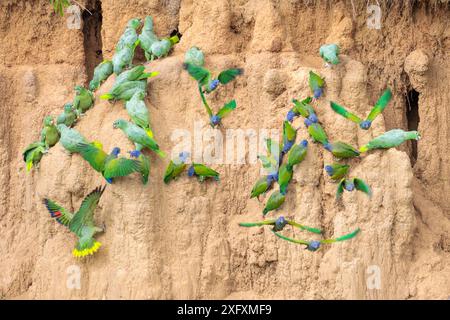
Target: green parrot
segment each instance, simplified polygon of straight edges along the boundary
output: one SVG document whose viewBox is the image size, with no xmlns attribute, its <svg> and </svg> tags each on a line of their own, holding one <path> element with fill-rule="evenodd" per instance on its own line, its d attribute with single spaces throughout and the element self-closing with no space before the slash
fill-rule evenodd
<svg viewBox="0 0 450 320">
<path fill-rule="evenodd" d="M 332 101 L 330 103 L 331 107 L 335 112 L 349 120 L 359 125 L 361 129 L 366 130 L 370 128 L 372 123 L 379 114 L 381 114 L 391 99 L 392 95 L 390 89 L 386 89 L 376 103 L 365 120 L 363 120 L 354 114 L 348 111 L 343 107 L 339 105 Z"/>
<path fill-rule="evenodd" d="M 339 46 L 335 44 L 325 44 L 320 47 L 319 51 L 320 55 L 324 60 L 326 62 L 326 66 L 327 66 L 331 65 L 329 64 L 336 65 L 339 63 L 339 56 L 338 58 L 340 51 Z"/>
<path fill-rule="evenodd" d="M 234 99 L 224 105 L 215 115 L 212 115 L 212 112 L 207 104 L 205 104 L 207 111 L 210 116 L 210 123 L 212 127 L 214 127 L 219 124 L 220 124 L 223 118 L 236 108 L 236 102 Z"/>
<path fill-rule="evenodd" d="M 349 144 L 339 141 L 332 143 L 326 143 L 324 144 L 324 148 L 330 152 L 337 158 L 343 159 L 348 158 L 358 157 L 360 154 L 360 152 Z"/>
<path fill-rule="evenodd" d="M 291 149 L 287 155 L 288 160 L 287 161 L 287 167 L 291 169 L 292 171 L 293 166 L 298 164 L 302 162 L 305 158 L 307 153 L 307 148 L 308 142 L 307 140 L 303 140 L 298 144 L 294 144 L 294 145 Z"/>
<path fill-rule="evenodd" d="M 140 43 L 139 44 L 143 50 L 147 61 L 151 60 L 155 59 L 154 58 L 151 52 L 151 48 L 152 44 L 158 41 L 160 41 L 154 32 L 153 24 L 153 20 L 151 16 L 147 16 L 145 19 L 143 28 L 142 29 L 140 36 L 139 34 L 139 39 Z"/>
<path fill-rule="evenodd" d="M 79 151 L 79 144 L 82 143 L 88 143 L 88 141 L 76 130 L 68 127 L 64 124 L 60 124 L 56 127 L 60 133 L 60 142 L 66 150 L 70 153 L 78 153 Z"/>
<path fill-rule="evenodd" d="M 93 78 L 90 82 L 89 86 L 89 90 L 93 91 L 97 90 L 101 83 L 107 79 L 113 72 L 113 65 L 111 61 L 109 60 L 105 60 L 99 64 L 94 70 Z"/>
<path fill-rule="evenodd" d="M 338 200 L 342 195 L 343 192 L 345 188 L 345 190 L 350 192 L 356 189 L 365 193 L 371 198 L 372 192 L 368 184 L 365 183 L 362 179 L 356 178 L 347 179 L 343 178 L 339 183 L 337 188 L 336 197 Z"/>
<path fill-rule="evenodd" d="M 271 175 L 269 175 L 259 178 L 253 187 L 251 191 L 251 195 L 250 198 L 252 198 L 257 197 L 259 201 L 259 197 L 262 193 L 263 194 L 269 190 L 272 186 L 274 181 L 276 181 L 277 177 L 277 176 Z"/>
<path fill-rule="evenodd" d="M 150 161 L 148 157 L 144 155 L 141 151 L 135 150 L 130 152 L 129 152 L 131 157 L 136 159 L 138 160 L 140 165 L 139 167 L 139 171 L 142 177 L 142 181 L 145 186 L 148 182 L 148 179 L 150 171 Z"/>
<path fill-rule="evenodd" d="M 188 158 L 191 155 L 187 152 L 183 151 L 178 156 L 178 158 L 174 159 L 169 162 L 169 164 L 166 169 L 163 180 L 167 185 L 171 180 L 173 180 L 177 179 L 180 174 L 185 170 L 187 165 L 186 162 Z"/>
<path fill-rule="evenodd" d="M 159 146 L 155 140 L 151 137 L 147 131 L 136 125 L 123 119 L 119 119 L 114 122 L 113 128 L 118 128 L 122 130 L 132 142 L 134 142 L 137 150 L 140 151 L 144 148 L 147 148 L 153 151 L 162 158 L 166 156 L 164 152 L 160 150 Z"/>
<path fill-rule="evenodd" d="M 126 67 L 131 68 L 132 64 L 132 61 L 134 57 L 135 49 L 139 42 L 139 40 L 137 40 L 135 44 L 131 47 L 127 46 L 120 50 L 115 52 L 112 59 L 113 66 L 113 70 L 116 75 L 118 75 L 122 73 Z"/>
<path fill-rule="evenodd" d="M 267 142 L 266 143 L 267 153 L 268 151 L 268 156 L 269 156 L 275 160 L 277 164 L 277 168 L 278 168 L 278 164 L 280 160 L 280 155 L 281 149 L 279 143 L 269 138 L 264 140 Z"/>
<path fill-rule="evenodd" d="M 123 34 L 121 36 L 115 48 L 116 52 L 120 51 L 127 47 L 130 48 L 134 46 L 138 40 L 138 38 L 137 29 L 140 27 L 141 23 L 140 19 L 134 18 L 130 20 L 129 20 Z"/>
<path fill-rule="evenodd" d="M 396 147 L 408 140 L 420 140 L 421 136 L 417 131 L 405 131 L 401 129 L 395 129 L 388 131 L 370 141 L 359 149 L 360 152 L 365 152 L 369 150 L 380 149 L 386 149 Z"/>
<path fill-rule="evenodd" d="M 291 167 L 290 167 L 286 164 L 282 164 L 279 169 L 278 176 L 278 183 L 280 187 L 280 190 L 281 194 L 285 195 L 287 191 L 287 188 L 293 176 L 293 171 Z"/>
<path fill-rule="evenodd" d="M 151 51 L 152 57 L 163 58 L 161 57 L 166 57 L 169 53 L 171 49 L 175 44 L 179 42 L 179 37 L 177 36 L 173 36 L 173 37 L 161 39 L 151 44 Z"/>
<path fill-rule="evenodd" d="M 314 233 L 319 234 L 323 233 L 322 232 L 322 231 L 318 229 L 299 224 L 293 220 L 289 220 L 285 219 L 282 215 L 276 219 L 265 220 L 258 222 L 243 223 L 239 223 L 239 226 L 246 227 L 258 227 L 262 226 L 269 225 L 273 226 L 273 231 L 282 231 L 285 227 L 286 225 L 290 225 L 297 228 Z"/>
<path fill-rule="evenodd" d="M 313 141 L 323 143 L 321 144 L 326 145 L 330 142 L 328 142 L 328 138 L 324 130 L 320 124 L 318 123 L 314 123 L 310 120 L 307 117 L 304 121 L 305 125 L 307 128 L 309 133 L 313 140 Z"/>
<path fill-rule="evenodd" d="M 198 176 L 200 182 L 203 182 L 205 179 L 210 177 L 215 179 L 216 181 L 220 180 L 218 172 L 202 164 L 198 164 L 194 163 L 189 167 L 188 172 L 188 176 L 190 177 L 195 176 L 193 175 Z"/>
<path fill-rule="evenodd" d="M 285 195 L 279 191 L 274 191 L 269 198 L 264 209 L 263 210 L 263 214 L 264 216 L 270 211 L 278 209 L 285 201 Z"/>
<path fill-rule="evenodd" d="M 294 103 L 294 107 L 289 111 L 286 117 L 286 121 L 293 122 L 294 118 L 299 116 L 300 115 L 305 118 L 308 118 L 311 122 L 315 123 L 319 122 L 316 114 L 313 108 L 310 104 L 312 100 L 311 96 L 301 101 L 296 100 L 298 99 L 293 99 L 292 102 Z"/>
<path fill-rule="evenodd" d="M 198 48 L 199 47 L 193 46 L 185 53 L 185 57 L 184 62 L 187 63 L 191 64 L 195 66 L 202 67 L 204 64 L 204 56 L 203 52 Z"/>
<path fill-rule="evenodd" d="M 143 129 L 148 132 L 149 136 L 153 138 L 153 133 L 150 126 L 149 119 L 149 113 L 144 99 L 145 97 L 145 92 L 141 91 L 137 91 L 130 100 L 126 102 L 125 106 L 128 113 L 132 121 L 137 125 Z"/>
<path fill-rule="evenodd" d="M 281 151 L 282 155 L 286 154 L 292 147 L 295 143 L 296 138 L 297 134 L 297 130 L 292 126 L 290 122 L 286 120 L 286 121 L 283 122 L 283 138 L 282 149 Z"/>
<path fill-rule="evenodd" d="M 115 101 L 120 100 L 127 101 L 131 99 L 136 92 L 144 92 L 146 95 L 147 87 L 147 80 L 137 80 L 135 81 L 126 81 L 115 87 L 108 93 L 102 95 L 100 98 L 104 100 L 113 100 Z"/>
<path fill-rule="evenodd" d="M 309 86 L 313 94 L 314 99 L 317 99 L 321 97 L 323 93 L 323 88 L 325 84 L 325 80 L 311 70 L 309 73 L 309 81 L 308 79 Z"/>
<path fill-rule="evenodd" d="M 94 212 L 98 205 L 100 198 L 106 187 L 98 187 L 95 189 L 84 198 L 79 209 L 76 213 L 71 213 L 50 199 L 44 199 L 43 202 L 50 213 L 51 217 L 55 219 L 59 223 L 65 226 L 78 237 L 78 241 L 72 252 L 73 256 L 77 258 L 81 258 L 89 255 L 93 255 L 99 249 L 102 244 L 94 239 L 94 235 L 97 233 L 104 232 L 105 228 L 96 227 L 94 223 L 93 216 Z"/>
<path fill-rule="evenodd" d="M 91 91 L 81 86 L 75 86 L 76 95 L 73 102 L 73 107 L 76 111 L 78 115 L 78 116 L 83 114 L 93 106 L 94 102 L 94 97 Z"/>
<path fill-rule="evenodd" d="M 127 70 L 123 71 L 121 74 L 116 77 L 114 84 L 111 89 L 110 91 L 114 91 L 125 82 L 143 80 L 157 76 L 160 72 L 152 72 L 146 73 L 145 70 L 145 66 L 141 65 L 139 65 Z"/>
<path fill-rule="evenodd" d="M 64 106 L 64 112 L 57 117 L 57 125 L 61 124 L 65 124 L 68 127 L 72 127 L 76 121 L 78 117 L 77 114 L 74 109 L 72 103 L 66 103 Z"/>
<path fill-rule="evenodd" d="M 282 239 L 293 243 L 305 245 L 307 250 L 312 251 L 316 251 L 320 248 L 321 244 L 329 244 L 343 241 L 348 240 L 353 238 L 360 232 L 360 228 L 357 228 L 356 230 L 350 233 L 340 237 L 333 239 L 315 240 L 309 241 L 293 239 L 282 235 L 272 230 L 273 233 L 278 237 Z"/>
<path fill-rule="evenodd" d="M 35 142 L 29 145 L 23 152 L 23 160 L 25 161 L 26 165 L 26 171 L 29 172 L 33 166 L 34 165 L 38 165 L 43 155 L 46 151 L 45 145 L 43 142 L 39 141 L 40 142 Z"/>
<path fill-rule="evenodd" d="M 56 126 L 55 126 L 53 118 L 50 116 L 46 116 L 44 119 L 44 127 L 41 131 L 41 142 L 43 142 L 46 148 L 47 149 L 48 149 L 53 146 L 59 141 L 60 137 L 60 135 Z"/>
<path fill-rule="evenodd" d="M 333 163 L 332 165 L 326 165 L 324 168 L 327 173 L 330 177 L 332 179 L 336 181 L 341 179 L 346 176 L 350 167 L 349 165 L 345 165 L 337 163 Z"/>
</svg>

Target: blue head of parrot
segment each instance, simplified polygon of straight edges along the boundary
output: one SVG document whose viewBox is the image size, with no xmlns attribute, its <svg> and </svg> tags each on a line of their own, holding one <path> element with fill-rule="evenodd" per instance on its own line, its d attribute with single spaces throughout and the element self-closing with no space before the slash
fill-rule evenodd
<svg viewBox="0 0 450 320">
<path fill-rule="evenodd" d="M 283 146 L 282 153 L 286 153 L 291 149 L 295 142 L 295 140 L 293 141 L 285 141 L 287 142 L 283 144 Z"/>
<path fill-rule="evenodd" d="M 211 81 L 208 86 L 209 91 L 212 91 L 216 89 L 219 84 L 219 80 L 218 79 L 214 79 L 216 80 Z"/>
<path fill-rule="evenodd" d="M 301 146 L 305 148 L 308 146 L 308 141 L 306 140 L 302 140 L 300 143 Z"/>
<path fill-rule="evenodd" d="M 290 110 L 290 112 L 289 110 L 286 116 L 286 120 L 290 122 L 291 122 L 295 119 L 294 118 L 296 115 L 294 111 Z"/>
<path fill-rule="evenodd" d="M 267 177 L 267 180 L 269 184 L 273 182 L 274 181 L 278 181 L 278 172 L 274 172 L 276 173 L 269 174 Z"/>
<path fill-rule="evenodd" d="M 188 170 L 188 176 L 191 177 L 195 175 L 195 170 L 193 166 L 190 166 Z"/>
<path fill-rule="evenodd" d="M 325 145 L 324 143 L 324 147 L 327 151 L 332 152 L 332 145 L 330 143 L 326 143 Z"/>
<path fill-rule="evenodd" d="M 317 99 L 321 97 L 323 92 L 323 89 L 321 88 L 316 88 L 315 90 L 314 88 L 313 94 L 315 99 Z"/>
<path fill-rule="evenodd" d="M 215 115 L 211 117 L 211 122 L 214 126 L 215 125 L 219 124 L 221 120 L 219 116 Z"/>
<path fill-rule="evenodd" d="M 319 241 L 315 240 L 314 240 L 310 242 L 307 247 L 307 250 L 311 251 L 315 251 L 319 249 L 321 244 Z"/>
<path fill-rule="evenodd" d="M 138 150 L 134 150 L 130 152 L 129 152 L 131 157 L 136 158 L 138 158 L 141 154 L 142 153 Z"/>
<path fill-rule="evenodd" d="M 332 166 L 328 165 L 327 164 L 324 168 L 328 175 L 331 176 L 334 174 L 334 170 L 333 170 Z"/>
<path fill-rule="evenodd" d="M 310 119 L 306 118 L 304 121 L 304 123 L 307 128 L 313 123 Z"/>
<path fill-rule="evenodd" d="M 114 147 L 111 152 L 111 154 L 117 157 L 120 153 L 120 151 L 121 151 L 119 147 Z"/>
<path fill-rule="evenodd" d="M 276 231 L 281 231 L 287 224 L 287 222 L 284 216 L 280 216 L 280 217 L 276 219 L 274 227 L 275 232 Z"/>
<path fill-rule="evenodd" d="M 369 120 L 364 120 L 366 121 L 362 121 L 360 124 L 360 128 L 364 130 L 368 130 L 371 126 L 371 121 Z"/>
<path fill-rule="evenodd" d="M 352 191 L 353 191 L 355 187 L 353 182 L 349 181 L 346 181 L 345 184 L 345 188 L 346 190 L 351 192 Z"/>
<path fill-rule="evenodd" d="M 313 113 L 311 113 L 308 118 L 312 123 L 317 123 L 318 121 L 317 115 Z"/>
<path fill-rule="evenodd" d="M 185 163 L 187 159 L 190 155 L 189 152 L 183 151 L 179 153 L 179 158 L 183 164 L 184 163 Z"/>
</svg>

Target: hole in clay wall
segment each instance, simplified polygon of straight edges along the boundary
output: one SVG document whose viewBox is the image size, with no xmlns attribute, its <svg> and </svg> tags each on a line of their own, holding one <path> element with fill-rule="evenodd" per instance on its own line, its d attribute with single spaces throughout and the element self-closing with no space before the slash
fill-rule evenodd
<svg viewBox="0 0 450 320">
<path fill-rule="evenodd" d="M 417 130 L 420 121 L 419 114 L 419 92 L 413 89 L 412 89 L 407 92 L 406 97 L 406 112 L 408 131 Z M 411 162 L 413 166 L 416 162 L 417 158 L 417 140 L 411 140 L 412 149 L 410 159 L 411 157 Z"/>
<path fill-rule="evenodd" d="M 87 6 L 90 12 L 84 10 L 82 14 L 83 24 L 84 43 L 85 59 L 85 65 L 88 79 L 92 79 L 93 73 L 95 68 L 99 63 L 103 61 L 102 46 L 101 27 L 102 29 L 102 15 L 101 0 L 96 0 L 94 1 L 90 1 Z"/>
</svg>

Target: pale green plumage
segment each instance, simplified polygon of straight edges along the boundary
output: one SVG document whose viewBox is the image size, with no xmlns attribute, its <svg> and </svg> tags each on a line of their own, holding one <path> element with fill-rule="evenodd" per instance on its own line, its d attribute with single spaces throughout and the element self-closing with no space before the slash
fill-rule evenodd
<svg viewBox="0 0 450 320">
<path fill-rule="evenodd" d="M 113 72 L 113 63 L 109 60 L 105 60 L 99 64 L 94 70 L 93 79 L 90 81 L 89 88 L 92 92 L 93 91 L 97 90 L 101 83 L 107 79 Z"/>
<path fill-rule="evenodd" d="M 79 152 L 79 144 L 82 143 L 88 143 L 88 142 L 77 130 L 69 128 L 65 125 L 64 124 L 60 124 L 56 126 L 58 127 L 57 128 L 60 133 L 60 142 L 65 149 L 71 153 L 74 153 Z"/>
<path fill-rule="evenodd" d="M 339 60 L 339 56 L 340 50 L 338 45 L 336 44 L 325 44 L 320 47 L 319 51 L 320 55 L 324 60 L 327 63 L 331 64 L 336 65 L 340 62 Z"/>
<path fill-rule="evenodd" d="M 45 145 L 46 149 L 47 149 L 53 146 L 59 141 L 60 137 L 60 135 L 55 125 L 52 117 L 51 116 L 47 116 L 44 120 L 44 126 L 42 130 L 41 131 L 41 140 Z"/>
<path fill-rule="evenodd" d="M 78 115 L 85 113 L 88 110 L 93 106 L 94 102 L 94 97 L 91 91 L 81 86 L 76 86 L 75 88 L 76 94 L 73 103 L 73 107 L 77 112 Z"/>
<path fill-rule="evenodd" d="M 78 117 L 77 118 L 77 114 L 74 109 L 72 103 L 66 103 L 64 106 L 64 112 L 57 117 L 57 125 L 60 124 L 64 124 L 68 127 L 72 127 L 76 121 Z"/>
<path fill-rule="evenodd" d="M 418 140 L 421 138 L 420 134 L 416 131 L 405 131 L 401 129 L 394 129 L 386 132 L 370 141 L 365 145 L 360 148 L 360 152 L 365 152 L 369 150 L 378 149 L 384 149 L 396 147 L 408 140 Z"/>
</svg>

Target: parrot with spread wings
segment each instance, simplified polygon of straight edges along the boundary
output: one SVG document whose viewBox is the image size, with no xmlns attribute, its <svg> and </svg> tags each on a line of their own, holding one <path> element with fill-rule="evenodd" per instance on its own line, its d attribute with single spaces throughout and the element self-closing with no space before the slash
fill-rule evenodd
<svg viewBox="0 0 450 320">
<path fill-rule="evenodd" d="M 343 178 L 339 183 L 337 188 L 336 197 L 337 199 L 341 198 L 344 191 L 345 190 L 351 192 L 355 190 L 361 191 L 365 193 L 370 197 L 372 196 L 372 192 L 371 189 L 368 184 L 363 181 L 362 179 L 356 178 L 347 179 Z"/>
<path fill-rule="evenodd" d="M 257 222 L 241 223 L 239 223 L 239 226 L 246 227 L 258 227 L 262 226 L 269 225 L 273 226 L 273 231 L 282 231 L 285 227 L 286 225 L 290 225 L 299 229 L 308 231 L 313 233 L 320 234 L 322 233 L 322 231 L 318 229 L 309 227 L 304 225 L 302 225 L 292 220 L 285 219 L 285 216 L 281 216 L 276 219 L 265 220 Z"/>
</svg>

